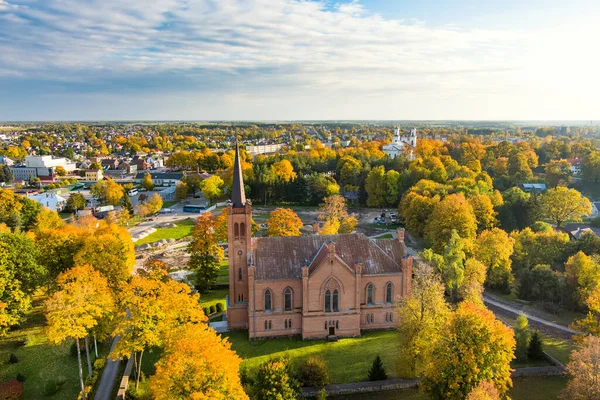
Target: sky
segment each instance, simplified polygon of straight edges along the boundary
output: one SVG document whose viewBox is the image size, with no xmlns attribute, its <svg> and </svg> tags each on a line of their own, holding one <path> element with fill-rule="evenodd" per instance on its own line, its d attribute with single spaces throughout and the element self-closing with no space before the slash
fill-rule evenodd
<svg viewBox="0 0 600 400">
<path fill-rule="evenodd" d="M 600 81 L 600 23 L 600 0 L 343 0 L 0 0 L 0 121 L 63 120 L 600 120 Z"/>
</svg>

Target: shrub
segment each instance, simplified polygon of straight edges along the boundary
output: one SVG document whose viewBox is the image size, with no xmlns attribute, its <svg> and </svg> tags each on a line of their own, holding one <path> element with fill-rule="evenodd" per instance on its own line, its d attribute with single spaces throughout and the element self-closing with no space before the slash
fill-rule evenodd
<svg viewBox="0 0 600 400">
<path fill-rule="evenodd" d="M 19 400 L 23 391 L 23 383 L 16 380 L 13 380 L 1 383 L 0 384 L 0 398 L 4 400 Z"/>
<path fill-rule="evenodd" d="M 327 400 L 327 392 L 323 387 L 317 394 L 317 400 Z"/>
<path fill-rule="evenodd" d="M 543 342 L 541 336 L 537 330 L 532 334 L 528 350 L 528 355 L 530 359 L 534 360 L 543 359 L 544 357 Z"/>
<path fill-rule="evenodd" d="M 44 394 L 47 396 L 52 396 L 58 392 L 59 388 L 55 380 L 51 379 L 46 382 L 44 388 Z"/>
<path fill-rule="evenodd" d="M 209 314 L 209 308 L 207 307 L 203 307 L 203 310 L 204 314 L 208 316 Z"/>
<path fill-rule="evenodd" d="M 15 364 L 19 362 L 19 358 L 13 353 L 11 353 L 9 357 L 9 364 Z"/>
<path fill-rule="evenodd" d="M 216 304 L 216 312 L 223 312 L 224 310 L 224 303 L 220 302 Z"/>
<path fill-rule="evenodd" d="M 265 362 L 259 366 L 251 391 L 250 398 L 263 399 L 269 399 L 276 398 L 272 395 L 275 394 L 282 399 L 295 399 L 299 397 L 300 393 L 299 381 L 298 383 L 291 373 L 291 366 L 288 358 L 275 357 Z"/>
<path fill-rule="evenodd" d="M 326 365 L 323 360 L 316 357 L 310 356 L 304 363 L 301 368 L 300 373 L 299 379 L 303 386 L 310 387 L 323 386 L 329 384 L 330 380 L 327 366 Z"/>
<path fill-rule="evenodd" d="M 106 365 L 106 361 L 104 358 L 100 358 L 96 360 L 95 359 L 93 366 L 94 371 L 98 371 L 102 369 Z"/>
<path fill-rule="evenodd" d="M 379 355 L 378 354 L 369 370 L 368 377 L 369 381 L 387 380 L 387 374 L 383 365 L 383 363 Z"/>
<path fill-rule="evenodd" d="M 214 314 L 216 312 L 216 308 L 215 305 L 211 305 L 209 309 L 210 310 L 210 314 Z"/>
<path fill-rule="evenodd" d="M 25 375 L 19 372 L 16 376 L 16 380 L 19 382 L 24 382 L 26 379 Z"/>
<path fill-rule="evenodd" d="M 62 376 L 58 376 L 56 379 L 57 386 L 59 387 L 59 388 L 63 386 L 67 381 L 66 377 Z"/>
</svg>

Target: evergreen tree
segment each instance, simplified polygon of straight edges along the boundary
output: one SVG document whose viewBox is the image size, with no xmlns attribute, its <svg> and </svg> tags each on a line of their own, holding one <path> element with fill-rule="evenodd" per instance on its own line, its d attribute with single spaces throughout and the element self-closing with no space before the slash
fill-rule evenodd
<svg viewBox="0 0 600 400">
<path fill-rule="evenodd" d="M 533 360 L 542 359 L 544 356 L 543 346 L 543 342 L 541 337 L 538 331 L 536 330 L 531 337 L 528 350 L 528 357 Z"/>
<path fill-rule="evenodd" d="M 3 172 L 4 182 L 9 183 L 11 183 L 13 180 L 13 176 L 12 171 L 8 165 L 4 165 L 2 168 Z"/>
<path fill-rule="evenodd" d="M 124 209 L 126 209 L 132 217 L 134 214 L 134 209 L 130 198 L 127 192 L 124 192 L 123 205 Z"/>
<path fill-rule="evenodd" d="M 522 312 L 518 317 L 515 324 L 514 329 L 516 345 L 515 355 L 518 361 L 526 361 L 528 356 L 528 352 L 531 339 L 531 334 L 529 328 L 528 319 Z"/>
<path fill-rule="evenodd" d="M 369 370 L 368 378 L 370 382 L 371 381 L 386 380 L 387 378 L 387 374 L 383 365 L 383 363 L 379 355 L 378 354 Z"/>
</svg>

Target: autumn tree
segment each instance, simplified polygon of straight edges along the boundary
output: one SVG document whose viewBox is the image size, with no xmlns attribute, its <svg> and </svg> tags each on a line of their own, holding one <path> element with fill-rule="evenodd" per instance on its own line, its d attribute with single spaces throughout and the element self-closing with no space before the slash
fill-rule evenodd
<svg viewBox="0 0 600 400">
<path fill-rule="evenodd" d="M 483 305 L 483 299 L 484 283 L 486 279 L 486 266 L 474 258 L 468 258 L 464 265 L 464 276 L 462 284 L 459 288 L 458 292 L 459 296 L 462 300 Z"/>
<path fill-rule="evenodd" d="M 432 248 L 437 252 L 441 252 L 448 243 L 453 230 L 456 230 L 460 237 L 469 241 L 475 238 L 477 229 L 477 222 L 471 206 L 467 201 L 462 194 L 454 194 L 448 196 L 436 204 L 425 228 L 425 236 L 432 244 Z"/>
<path fill-rule="evenodd" d="M 4 243 L 0 243 L 0 337 L 4 336 L 8 331 L 8 329 L 24 321 L 25 314 L 31 307 L 31 303 L 30 296 L 22 290 L 21 283 L 15 276 L 14 270 L 8 265 L 8 250 Z"/>
<path fill-rule="evenodd" d="M 156 373 L 150 379 L 150 386 L 154 398 L 158 400 L 207 398 L 236 399 L 248 399 L 241 385 L 238 372 L 241 361 L 240 357 L 231 349 L 231 344 L 212 329 L 203 324 L 188 324 L 169 334 L 172 340 L 168 340 L 163 353 L 156 365 Z"/>
<path fill-rule="evenodd" d="M 86 200 L 83 194 L 76 192 L 75 193 L 71 193 L 68 199 L 67 200 L 66 206 L 67 210 L 73 213 L 74 213 L 85 208 L 86 204 Z"/>
<path fill-rule="evenodd" d="M 565 366 L 570 377 L 569 383 L 561 395 L 561 398 L 567 400 L 590 400 L 600 398 L 600 338 L 597 336 L 587 336 L 583 341 L 583 346 L 579 349 L 573 350 L 570 357 L 571 361 Z"/>
<path fill-rule="evenodd" d="M 398 319 L 403 322 L 398 326 L 399 350 L 397 361 L 397 369 L 398 375 L 404 377 L 421 376 L 432 355 L 433 346 L 445 335 L 446 323 L 450 315 L 450 310 L 444 298 L 444 286 L 439 277 L 434 274 L 430 266 L 423 264 L 415 267 L 411 292 L 406 296 L 402 297 L 398 306 Z"/>
<path fill-rule="evenodd" d="M 548 162 L 545 166 L 546 181 L 547 181 L 549 186 L 553 188 L 561 184 L 566 184 L 570 183 L 570 178 L 572 174 L 571 168 L 571 164 L 566 160 L 555 160 Z"/>
<path fill-rule="evenodd" d="M 581 341 L 585 335 L 591 335 L 600 336 L 600 288 L 597 288 L 591 292 L 584 304 L 587 306 L 588 312 L 584 318 L 576 321 L 572 324 L 571 328 L 582 333 L 575 336 L 578 341 Z"/>
<path fill-rule="evenodd" d="M 397 207 L 398 205 L 400 193 L 399 188 L 400 177 L 400 173 L 394 170 L 388 170 L 385 175 L 386 195 L 386 200 L 389 206 L 393 207 Z"/>
<path fill-rule="evenodd" d="M 344 197 L 336 194 L 327 197 L 323 199 L 323 203 L 320 205 L 319 212 L 319 220 L 326 220 L 334 218 L 340 220 L 348 216 L 347 206 Z"/>
<path fill-rule="evenodd" d="M 266 221 L 267 227 L 267 236 L 301 236 L 300 228 L 304 227 L 301 220 L 298 216 L 292 209 L 284 208 L 278 208 L 270 212 L 270 218 Z"/>
<path fill-rule="evenodd" d="M 119 205 L 123 197 L 125 192 L 124 188 L 113 180 L 114 179 L 108 179 L 100 181 L 93 186 L 92 186 L 90 190 L 91 194 L 98 198 L 102 202 L 112 205 Z"/>
<path fill-rule="evenodd" d="M 353 232 L 354 232 L 355 228 L 358 223 L 358 220 L 353 216 L 349 216 L 341 220 L 338 231 L 341 234 L 349 234 Z"/>
<path fill-rule="evenodd" d="M 291 181 L 295 180 L 297 175 L 294 171 L 293 167 L 290 161 L 286 159 L 276 162 L 271 165 L 271 171 L 277 181 L 285 183 L 289 183 Z"/>
<path fill-rule="evenodd" d="M 147 190 L 145 191 L 151 191 L 153 190 L 155 186 L 153 182 L 151 174 L 148 171 L 144 176 L 141 183 L 143 188 Z"/>
<path fill-rule="evenodd" d="M 487 380 L 491 381 L 500 394 L 504 395 L 512 385 L 510 363 L 514 356 L 515 341 L 512 330 L 496 319 L 493 313 L 482 306 L 467 302 L 462 302 L 450 318 L 442 339 L 437 341 L 432 347 L 432 357 L 426 367 L 422 383 L 424 390 L 435 398 L 444 399 L 463 399 L 482 381 Z"/>
<path fill-rule="evenodd" d="M 500 400 L 500 396 L 497 390 L 492 381 L 486 380 L 481 380 L 478 385 L 474 387 L 472 391 L 467 395 L 466 400 Z"/>
<path fill-rule="evenodd" d="M 190 192 L 188 184 L 183 181 L 181 181 L 177 183 L 176 190 L 176 199 L 179 200 L 186 200 Z"/>
<path fill-rule="evenodd" d="M 496 212 L 489 196 L 483 195 L 474 195 L 469 197 L 468 201 L 472 208 L 477 221 L 478 229 L 478 233 L 484 230 L 491 229 L 497 225 Z"/>
<path fill-rule="evenodd" d="M 400 215 L 404 218 L 406 229 L 413 234 L 418 236 L 423 237 L 427 223 L 436 205 L 440 200 L 440 196 L 429 197 L 413 192 L 408 192 L 402 199 L 400 206 Z"/>
<path fill-rule="evenodd" d="M 219 265 L 224 256 L 223 248 L 219 246 L 219 240 L 217 232 L 217 220 L 210 212 L 206 212 L 199 217 L 195 223 L 190 243 L 188 249 L 190 256 L 188 263 L 188 267 L 195 272 L 196 285 L 201 292 L 206 292 L 214 283 L 218 275 Z"/>
<path fill-rule="evenodd" d="M 60 166 L 57 166 L 54 170 L 55 174 L 58 176 L 59 176 L 63 177 L 67 175 L 67 173 L 64 167 Z"/>
<path fill-rule="evenodd" d="M 66 225 L 64 221 L 58 214 L 56 211 L 45 208 L 36 216 L 35 223 L 32 230 L 38 232 L 45 230 L 62 228 Z"/>
<path fill-rule="evenodd" d="M 372 169 L 367 176 L 365 183 L 365 189 L 367 193 L 367 207 L 383 207 L 387 204 L 386 191 L 387 186 L 385 176 L 385 170 L 384 166 L 377 166 Z"/>
<path fill-rule="evenodd" d="M 588 256 L 580 250 L 579 252 L 569 258 L 565 264 L 565 276 L 570 284 L 577 289 L 578 302 L 582 304 L 586 301 L 595 289 L 600 288 L 600 259 L 598 256 L 592 257 Z"/>
<path fill-rule="evenodd" d="M 591 202 L 579 192 L 574 189 L 569 189 L 565 187 L 559 187 L 549 190 L 543 194 L 541 199 L 542 211 L 543 216 L 554 222 L 558 229 L 566 221 L 581 221 L 582 216 L 590 215 L 592 210 Z"/>
<path fill-rule="evenodd" d="M 215 175 L 201 181 L 200 184 L 200 188 L 203 194 L 209 201 L 212 204 L 214 200 L 218 198 L 223 195 L 223 189 L 224 183 L 221 177 Z"/>
<path fill-rule="evenodd" d="M 509 236 L 506 232 L 498 228 L 492 228 L 494 229 L 482 231 L 477 238 L 473 250 L 473 257 L 484 264 L 487 269 L 487 286 L 508 290 L 514 279 L 511 266 L 511 257 L 515 240 Z"/>
<path fill-rule="evenodd" d="M 160 211 L 163 205 L 163 201 L 161 196 L 157 193 L 154 193 L 149 199 L 144 202 L 140 203 L 136 205 L 136 212 L 139 216 L 144 217 L 149 215 L 153 215 Z"/>
<path fill-rule="evenodd" d="M 250 393 L 251 398 L 267 400 L 290 400 L 298 398 L 300 391 L 300 387 L 298 382 L 294 377 L 289 360 L 286 358 L 273 358 L 260 365 L 252 387 Z"/>
<path fill-rule="evenodd" d="M 77 349 L 79 374 L 82 398 L 85 400 L 85 394 L 79 340 L 88 336 L 91 330 L 107 315 L 113 312 L 114 301 L 106 279 L 97 271 L 87 266 L 77 266 L 58 276 L 57 281 L 57 290 L 45 303 L 48 330 L 47 335 L 51 342 L 60 343 L 69 338 L 75 339 Z"/>
</svg>

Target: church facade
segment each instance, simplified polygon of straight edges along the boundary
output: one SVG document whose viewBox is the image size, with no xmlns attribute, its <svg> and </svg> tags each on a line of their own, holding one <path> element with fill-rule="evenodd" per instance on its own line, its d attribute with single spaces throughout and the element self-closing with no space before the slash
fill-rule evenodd
<svg viewBox="0 0 600 400">
<path fill-rule="evenodd" d="M 383 146 L 383 151 L 387 154 L 393 159 L 401 155 L 405 155 L 409 160 L 414 160 L 414 151 L 417 145 L 417 131 L 415 127 L 411 129 L 409 138 L 407 139 L 401 136 L 400 128 L 396 127 L 394 132 L 394 136 L 391 143 L 387 145 Z"/>
<path fill-rule="evenodd" d="M 398 239 L 369 239 L 364 234 L 328 235 L 317 235 L 293 237 L 251 237 L 252 205 L 245 197 L 239 153 L 236 151 L 231 202 L 228 206 L 229 293 L 227 308 L 228 329 L 247 329 L 250 338 L 301 335 L 303 339 L 352 336 L 358 336 L 365 330 L 392 328 L 397 325 L 395 302 L 410 291 L 413 258 L 408 256 L 403 242 L 404 231 L 398 230 Z"/>
</svg>

